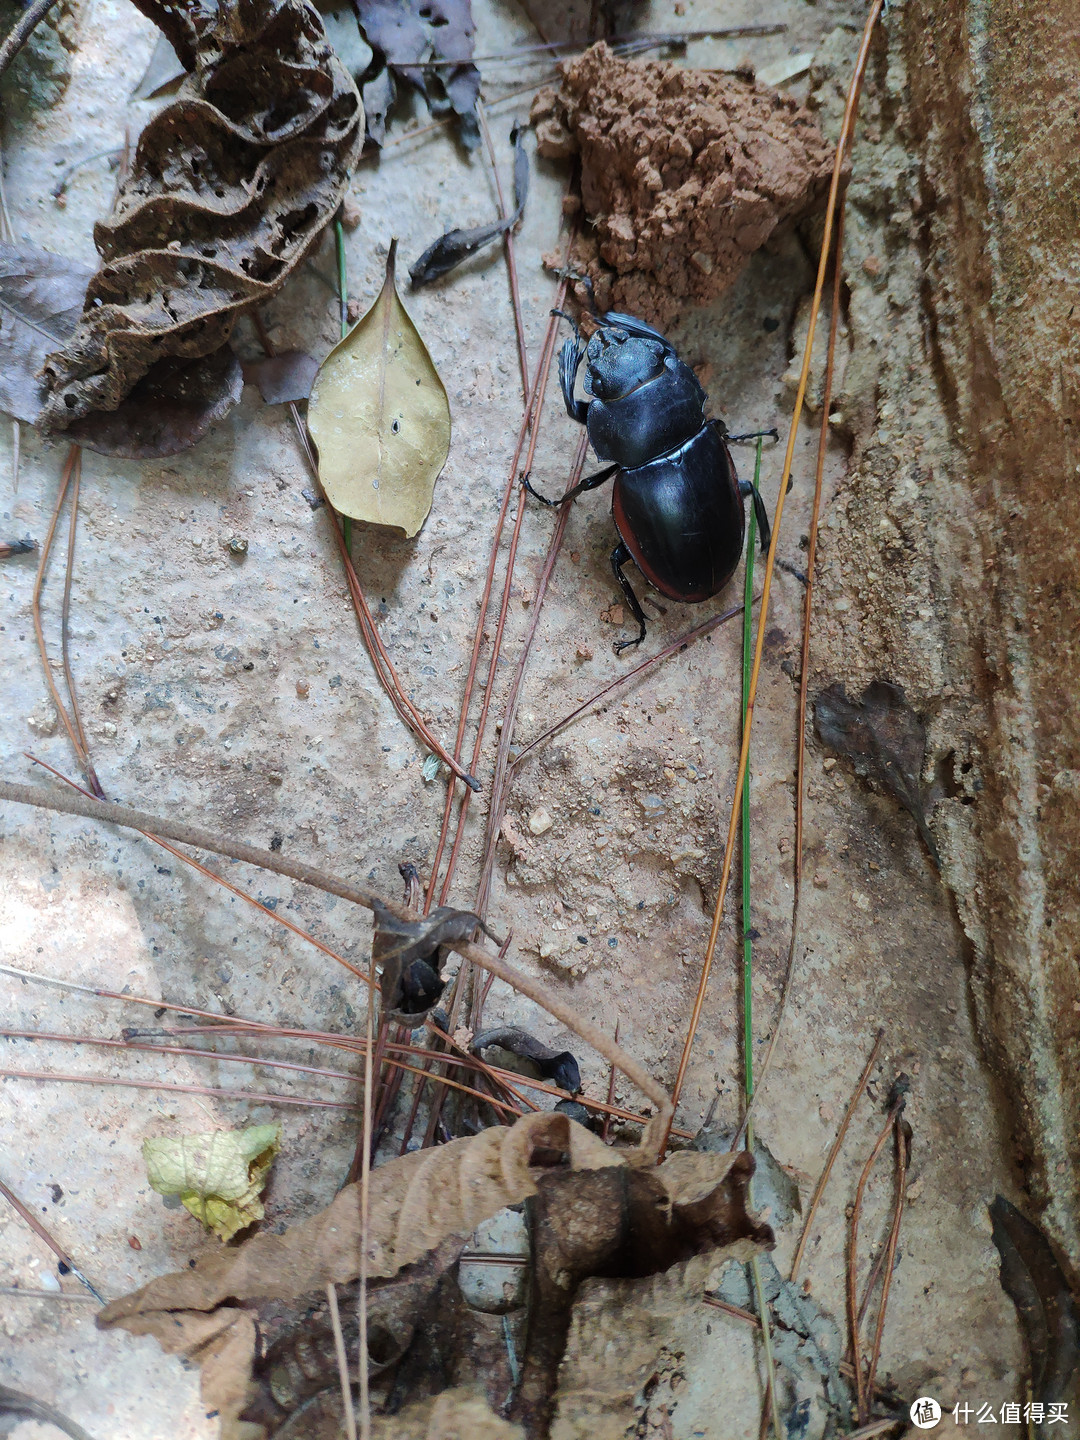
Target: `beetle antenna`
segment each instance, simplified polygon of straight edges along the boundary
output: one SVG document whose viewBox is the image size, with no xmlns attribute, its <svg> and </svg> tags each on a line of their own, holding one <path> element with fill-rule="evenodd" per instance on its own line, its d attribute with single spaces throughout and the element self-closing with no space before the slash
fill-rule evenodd
<svg viewBox="0 0 1080 1440">
<path fill-rule="evenodd" d="M 576 338 L 580 341 L 581 337 L 579 326 L 574 316 L 564 310 L 558 309 L 551 309 L 549 312 L 550 316 L 566 319 L 573 329 Z"/>
</svg>

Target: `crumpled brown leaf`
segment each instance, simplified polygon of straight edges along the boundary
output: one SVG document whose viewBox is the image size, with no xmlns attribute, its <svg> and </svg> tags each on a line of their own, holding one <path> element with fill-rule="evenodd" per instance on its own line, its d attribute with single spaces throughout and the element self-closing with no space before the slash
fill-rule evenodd
<svg viewBox="0 0 1080 1440">
<path fill-rule="evenodd" d="M 748 1188 L 755 1162 L 743 1151 L 721 1157 L 690 1154 L 673 1156 L 665 1165 L 648 1169 L 613 1168 L 581 1174 L 557 1170 L 538 1179 L 534 1226 L 534 1308 L 528 1351 L 513 1416 L 522 1419 L 528 1436 L 547 1436 L 556 1403 L 556 1384 L 579 1284 L 591 1276 L 632 1278 L 659 1274 L 697 1254 L 747 1241 L 752 1246 L 772 1244 L 772 1230 L 755 1222 L 746 1211 Z"/>
<path fill-rule="evenodd" d="M 256 1343 L 256 1324 L 245 1306 L 265 1301 L 290 1301 L 325 1292 L 326 1285 L 352 1283 L 359 1271 L 360 1219 L 359 1186 L 346 1186 L 326 1210 L 276 1235 L 259 1233 L 235 1249 L 205 1251 L 190 1269 L 159 1277 L 138 1291 L 106 1306 L 97 1317 L 101 1328 L 123 1327 L 132 1333 L 154 1335 L 168 1352 L 193 1356 L 203 1367 L 203 1399 L 222 1416 L 222 1440 L 255 1440 L 262 1432 L 240 1428 L 245 1404 L 257 1397 L 251 1382 Z M 453 1239 L 460 1246 L 480 1222 L 508 1204 L 517 1204 L 536 1193 L 538 1177 L 555 1165 L 581 1170 L 627 1165 L 636 1152 L 618 1152 L 561 1115 L 539 1112 L 522 1118 L 511 1128 L 496 1127 L 434 1149 L 415 1152 L 375 1168 L 370 1177 L 368 1251 L 370 1280 L 389 1279 Z"/>
<path fill-rule="evenodd" d="M 421 1366 L 418 1382 L 446 1371 L 455 1307 L 464 1303 L 449 1268 L 477 1225 L 503 1207 L 537 1197 L 536 1253 L 541 1299 L 531 1326 L 522 1394 L 527 1433 L 550 1408 L 550 1395 L 576 1286 L 588 1275 L 647 1275 L 706 1249 L 741 1258 L 773 1237 L 744 1210 L 751 1158 L 683 1153 L 654 1168 L 641 1165 L 637 1151 L 616 1151 L 559 1114 L 534 1112 L 509 1129 L 495 1128 L 432 1150 L 416 1152 L 374 1169 L 370 1182 L 369 1268 L 370 1374 L 396 1362 L 415 1334 L 419 1343 L 443 1326 L 435 1348 L 444 1358 Z M 345 1188 L 325 1211 L 277 1235 L 259 1234 L 234 1250 L 205 1252 L 191 1269 L 162 1277 L 101 1311 L 98 1324 L 155 1336 L 166 1350 L 196 1359 L 203 1368 L 203 1401 L 221 1414 L 223 1440 L 333 1436 L 337 1382 L 329 1367 L 330 1345 L 318 1308 L 328 1282 L 350 1285 L 359 1270 L 359 1197 L 356 1185 Z M 270 1344 L 265 1360 L 256 1366 L 257 1316 L 280 1314 L 282 1301 L 293 1302 L 296 1332 Z M 438 1291 L 445 1297 L 440 1310 L 428 1306 Z M 301 1326 L 309 1314 L 315 1322 L 310 1336 Z"/>
<path fill-rule="evenodd" d="M 189 359 L 210 355 L 227 342 L 239 313 L 273 296 L 312 247 L 342 200 L 348 174 L 362 143 L 363 118 L 356 86 L 327 43 L 317 11 L 304 0 L 224 0 L 214 11 L 144 0 L 141 7 L 159 24 L 191 73 L 173 100 L 152 118 L 140 137 L 131 173 L 121 187 L 112 215 L 95 227 L 95 242 L 104 262 L 90 282 L 80 323 L 66 344 L 48 357 L 44 372 L 49 394 L 40 422 L 47 428 L 64 429 L 92 410 L 114 410 L 155 362 L 167 356 Z"/>
<path fill-rule="evenodd" d="M 444 987 L 440 974 L 444 956 L 439 948 L 452 941 L 474 939 L 482 921 L 473 913 L 442 905 L 414 921 L 400 920 L 377 901 L 374 906 L 373 965 L 379 966 L 383 1017 L 415 1029 L 436 1005 Z"/>
<path fill-rule="evenodd" d="M 926 728 L 907 701 L 903 689 L 886 681 L 874 681 L 866 688 L 858 704 L 849 701 L 840 683 L 827 688 L 815 703 L 815 726 L 824 745 L 852 759 L 857 773 L 879 789 L 894 796 L 910 812 L 936 866 L 940 870 L 940 855 L 926 819 L 922 798 L 921 777 L 926 745 Z"/>
<path fill-rule="evenodd" d="M 466 148 L 476 149 L 480 141 L 476 106 L 481 74 L 471 62 L 475 32 L 469 0 L 354 0 L 367 42 L 383 57 L 386 67 L 364 84 L 364 107 L 369 123 L 369 139 L 378 146 L 384 141 L 386 117 L 396 98 L 395 76 L 406 81 L 424 96 L 435 119 L 454 113 L 459 137 Z M 457 63 L 423 69 L 418 63 L 437 60 Z"/>
</svg>

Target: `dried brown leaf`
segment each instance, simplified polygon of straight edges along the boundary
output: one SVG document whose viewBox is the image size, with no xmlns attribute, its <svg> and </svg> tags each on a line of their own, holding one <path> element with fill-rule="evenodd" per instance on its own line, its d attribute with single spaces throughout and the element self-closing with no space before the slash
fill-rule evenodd
<svg viewBox="0 0 1080 1440">
<path fill-rule="evenodd" d="M 265 403 L 276 404 L 307 400 L 318 368 L 318 362 L 306 351 L 285 351 L 274 356 L 243 364 L 244 382 L 256 385 Z"/>
<path fill-rule="evenodd" d="M 230 345 L 225 345 L 209 356 L 190 360 L 170 358 L 157 362 L 138 382 L 115 410 L 92 411 L 74 423 L 66 434 L 87 449 L 100 454 L 124 458 L 147 459 L 176 454 L 196 444 L 216 422 L 224 418 L 242 396 L 243 370 Z"/>
<path fill-rule="evenodd" d="M 528 1352 L 514 1414 L 523 1420 L 528 1436 L 547 1436 L 556 1403 L 556 1378 L 564 1356 L 574 1300 L 581 1281 L 594 1276 L 641 1277 L 662 1273 L 695 1255 L 748 1241 L 752 1246 L 772 1245 L 772 1230 L 755 1222 L 747 1212 L 748 1185 L 755 1164 L 746 1151 L 720 1156 L 690 1153 L 671 1157 L 664 1166 L 648 1169 L 619 1168 L 583 1174 L 556 1171 L 539 1178 L 534 1209 L 534 1300 Z"/>
<path fill-rule="evenodd" d="M 393 76 L 403 79 L 424 96 L 435 119 L 455 114 L 460 140 L 471 150 L 479 145 L 479 128 L 476 110 L 481 74 L 471 62 L 475 32 L 469 0 L 356 0 L 361 25 L 368 43 L 384 58 L 387 68 L 375 102 L 382 125 L 371 133 L 373 142 L 381 145 L 386 115 L 394 101 Z M 458 63 L 423 69 L 416 63 L 440 59 Z M 367 110 L 369 86 L 365 85 L 364 99 Z"/>
<path fill-rule="evenodd" d="M 256 1332 L 250 1315 L 236 1306 L 271 1300 L 289 1301 L 325 1291 L 327 1283 L 349 1284 L 359 1272 L 360 1210 L 357 1184 L 344 1188 L 326 1210 L 276 1235 L 260 1233 L 238 1247 L 203 1252 L 192 1268 L 160 1277 L 138 1291 L 109 1304 L 98 1316 L 99 1326 L 155 1335 L 169 1352 L 213 1359 L 206 1404 L 221 1411 L 223 1440 L 252 1440 L 255 1432 L 238 1429 L 245 1404 L 257 1396 L 251 1385 Z M 419 1151 L 375 1168 L 370 1176 L 369 1276 L 372 1281 L 394 1277 L 448 1243 L 461 1245 L 479 1223 L 507 1205 L 520 1203 L 536 1192 L 539 1178 L 554 1166 L 575 1170 L 627 1166 L 627 1157 L 559 1114 L 538 1112 L 522 1118 L 511 1128 L 496 1127 L 432 1150 Z"/>
<path fill-rule="evenodd" d="M 155 114 L 141 135 L 130 175 L 121 187 L 112 214 L 95 228 L 95 242 L 104 262 L 90 283 L 80 324 L 65 345 L 49 356 L 44 370 L 49 392 L 41 423 L 63 430 L 92 410 L 113 410 L 161 357 L 191 359 L 216 353 L 228 340 L 238 314 L 275 294 L 308 253 L 341 202 L 348 174 L 362 141 L 363 121 L 357 88 L 326 40 L 319 14 L 303 0 L 226 0 L 213 10 L 144 3 L 143 8 L 162 26 L 182 62 L 193 67 L 174 101 Z"/>
<path fill-rule="evenodd" d="M 852 759 L 857 773 L 879 789 L 894 796 L 910 812 L 936 866 L 940 869 L 940 856 L 926 820 L 921 787 L 921 773 L 926 749 L 926 729 L 899 687 L 883 681 L 874 681 L 867 687 L 858 703 L 849 701 L 842 685 L 833 685 L 820 695 L 815 706 L 815 726 L 825 746 Z"/>
<path fill-rule="evenodd" d="M 1001 1285 L 1016 1307 L 1027 1345 L 1031 1367 L 1031 1400 L 1045 1405 L 1065 1403 L 1073 1414 L 1080 1403 L 1080 1316 L 1065 1274 L 1045 1234 L 1001 1195 L 989 1207 L 992 1224 L 992 1237 L 1001 1259 Z M 1034 1432 L 1041 1437 L 1057 1433 L 1053 1425 L 1037 1425 Z"/>
<path fill-rule="evenodd" d="M 47 355 L 65 343 L 79 322 L 89 281 L 94 273 L 91 268 L 30 244 L 0 243 L 0 409 L 29 425 L 37 423 L 46 397 L 46 387 L 40 373 Z"/>
<path fill-rule="evenodd" d="M 312 389 L 307 421 L 319 453 L 319 475 L 330 502 L 338 511 L 355 519 L 398 527 L 410 538 L 418 533 L 430 510 L 436 481 L 450 452 L 451 422 L 446 391 L 424 343 L 400 300 L 395 283 L 396 241 L 388 253 L 385 282 L 373 306 L 323 362 Z"/>
</svg>

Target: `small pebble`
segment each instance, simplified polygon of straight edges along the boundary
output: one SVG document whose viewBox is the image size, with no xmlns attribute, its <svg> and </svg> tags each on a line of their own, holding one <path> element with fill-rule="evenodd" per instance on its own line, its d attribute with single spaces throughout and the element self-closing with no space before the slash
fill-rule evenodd
<svg viewBox="0 0 1080 1440">
<path fill-rule="evenodd" d="M 143 1247 L 138 1237 L 134 1235 L 130 1235 L 128 1238 L 128 1244 L 131 1249 L 135 1251 L 141 1251 Z"/>
<path fill-rule="evenodd" d="M 541 807 L 532 812 L 528 818 L 528 827 L 533 836 L 540 836 L 552 828 L 554 822 L 547 810 Z"/>
<path fill-rule="evenodd" d="M 832 757 L 824 759 L 823 766 L 826 772 L 832 771 L 836 764 L 836 759 Z"/>
<path fill-rule="evenodd" d="M 248 550 L 248 542 L 247 538 L 239 535 L 233 535 L 228 541 L 228 549 L 231 554 L 238 556 L 246 554 Z"/>
<path fill-rule="evenodd" d="M 305 680 L 296 681 L 296 694 L 298 698 L 304 699 L 308 698 L 309 692 L 309 683 Z"/>
<path fill-rule="evenodd" d="M 877 256 L 871 255 L 865 258 L 862 263 L 862 267 L 865 273 L 872 278 L 876 278 L 881 273 L 882 265 L 880 260 Z"/>
<path fill-rule="evenodd" d="M 828 875 L 823 872 L 817 872 L 814 876 L 813 881 L 814 887 L 823 890 L 827 889 L 829 885 Z"/>
</svg>

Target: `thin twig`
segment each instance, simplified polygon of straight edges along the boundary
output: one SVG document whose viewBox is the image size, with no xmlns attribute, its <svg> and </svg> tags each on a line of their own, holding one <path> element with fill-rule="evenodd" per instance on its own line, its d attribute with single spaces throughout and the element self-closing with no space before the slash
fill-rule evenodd
<svg viewBox="0 0 1080 1440">
<path fill-rule="evenodd" d="M 218 1022 L 208 1026 L 156 1031 L 160 1035 L 264 1034 L 273 1039 L 294 1039 L 363 1054 L 366 1041 L 351 1035 L 280 1026 L 272 1022 L 250 1020 L 234 1015 L 224 1016 L 189 1005 L 86 985 L 1 964 L 0 974 L 114 1001 L 201 1017 Z M 492 1066 L 467 1053 L 442 1054 L 423 1047 L 389 1041 L 387 1048 L 397 1055 L 406 1055 L 483 1073 L 528 1107 L 532 1105 L 516 1087 L 519 1083 L 559 1100 L 574 1098 L 588 1108 L 643 1127 L 648 1119 L 632 1110 L 582 1095 L 575 1097 L 541 1079 L 523 1079 L 518 1073 Z M 0 1035 L 69 1040 L 78 1043 L 131 1045 L 129 1041 L 101 1040 L 89 1037 L 0 1030 Z M 164 1053 L 214 1054 L 214 1058 L 242 1059 L 248 1064 L 268 1064 L 272 1062 L 201 1050 L 181 1051 L 179 1047 L 162 1047 Z M 501 1102 L 480 1091 L 449 1079 L 445 1083 L 484 1102 L 499 1106 Z M 387 1063 L 426 1079 L 431 1072 L 390 1058 Z M 672 1134 L 690 1140 L 695 1132 L 673 1127 Z M 520 1113 L 513 1105 L 501 1106 L 508 1113 Z M 431 1026 L 438 1037 L 444 1033 Z M 139 1032 L 140 1039 L 148 1032 Z"/>
<path fill-rule="evenodd" d="M 847 1305 L 855 1380 L 858 1418 L 861 1424 L 867 1420 L 867 1385 L 863 1374 L 859 1339 L 857 1285 L 857 1240 L 864 1194 L 872 1169 L 894 1128 L 897 1116 L 903 1109 L 904 1101 L 902 1095 L 890 1109 L 886 1123 L 879 1135 L 864 1166 L 857 1187 L 851 1215 L 847 1259 Z"/>
<path fill-rule="evenodd" d="M 485 625 L 505 523 L 511 500 L 519 488 L 519 466 L 527 437 L 529 444 L 524 469 L 529 470 L 535 452 L 541 412 L 555 346 L 558 319 L 552 314 L 548 320 L 542 351 L 525 406 L 494 531 L 460 711 L 454 754 L 457 759 L 461 756 L 485 629 Z M 478 768 L 501 647 L 517 545 L 524 514 L 523 498 L 519 495 L 519 502 L 507 558 L 503 597 L 485 684 L 473 752 L 472 769 Z M 450 785 L 425 901 L 425 910 L 431 906 L 438 881 L 439 867 L 450 822 L 454 793 Z M 459 807 L 457 830 L 448 862 L 441 897 L 444 902 L 451 883 L 464 833 L 470 797 L 464 794 Z M 560 309 L 565 301 L 568 282 L 564 276 L 558 288 L 555 309 Z"/>
<path fill-rule="evenodd" d="M 898 1113 L 894 1122 L 897 1158 L 896 1195 L 891 1226 L 885 1253 L 881 1300 L 878 1313 L 870 1361 L 867 1371 L 866 1388 L 869 1395 L 873 1395 L 896 1254 L 906 1195 L 907 1172 L 910 1154 L 910 1132 L 902 1113 Z"/>
<path fill-rule="evenodd" d="M 102 1305 L 106 1304 L 105 1300 L 77 1266 L 72 1258 L 58 1243 L 47 1229 L 30 1210 L 6 1184 L 0 1181 L 0 1195 L 3 1195 L 27 1225 L 32 1229 L 54 1254 L 65 1269 L 75 1276 L 88 1292 Z"/>
<path fill-rule="evenodd" d="M 341 1324 L 337 1296 L 337 1286 L 332 1282 L 328 1282 L 326 1289 L 339 1376 L 339 1381 L 342 1397 L 347 1440 L 357 1440 L 357 1435 L 347 1354 Z"/>
<path fill-rule="evenodd" d="M 722 919 L 734 855 L 742 792 L 747 773 L 749 745 L 769 612 L 769 600 L 787 493 L 812 358 L 814 336 L 829 257 L 834 221 L 849 138 L 852 132 L 873 32 L 884 0 L 872 0 L 847 98 L 839 141 L 837 147 L 825 216 L 822 246 L 800 375 L 781 474 L 764 579 L 746 720 L 729 820 L 721 878 L 697 992 L 673 1090 L 673 1102 L 677 1105 L 684 1083 L 706 995 Z"/>
<path fill-rule="evenodd" d="M 524 746 L 510 762 L 515 767 L 521 763 L 529 753 L 557 734 L 579 716 L 605 699 L 608 695 L 629 684 L 647 670 L 711 633 L 720 626 L 742 614 L 744 608 L 741 603 L 717 614 L 676 638 L 654 655 L 649 657 L 630 670 L 618 676 Z"/>
<path fill-rule="evenodd" d="M 511 777 L 509 765 L 511 743 L 528 660 L 539 623 L 542 607 L 561 548 L 569 518 L 569 507 L 562 507 L 552 531 L 544 564 L 537 582 L 530 620 L 506 695 L 485 829 L 484 855 L 474 903 L 478 914 L 484 914 L 487 908 L 498 840 L 508 800 Z M 580 438 L 576 457 L 565 487 L 567 493 L 577 484 L 583 470 L 588 450 L 588 435 L 584 432 Z M 480 1025 L 480 1013 L 474 1009 L 472 1025 Z M 519 503 L 524 507 L 525 499 L 523 494 Z"/>
<path fill-rule="evenodd" d="M 369 1267 L 369 1243 L 372 1112 L 372 1074 L 374 992 L 369 992 L 366 1023 L 367 1046 L 365 1060 L 363 1104 L 361 1176 L 360 1181 L 360 1243 L 358 1297 L 359 1338 L 358 1373 L 360 1392 L 360 1415 L 362 1440 L 371 1440 L 371 1409 L 368 1367 L 367 1291 Z"/>
<path fill-rule="evenodd" d="M 514 236 L 512 228 L 503 232 L 503 242 L 507 265 L 518 350 L 524 401 L 528 401 L 529 365 L 518 279 Z M 501 219 L 508 220 L 513 212 L 505 197 L 498 168 L 496 153 L 487 121 L 483 100 L 477 99 L 476 110 L 496 189 Z"/>
<path fill-rule="evenodd" d="M 35 0 L 11 29 L 0 48 L 0 77 L 4 74 L 15 57 L 28 40 L 36 27 L 44 18 L 57 0 Z"/>
<path fill-rule="evenodd" d="M 812 608 L 817 542 L 823 485 L 824 463 L 827 446 L 843 271 L 842 256 L 847 192 L 846 187 L 839 201 L 835 249 L 832 306 L 822 405 L 822 420 L 816 459 L 815 484 L 809 536 L 804 605 L 799 697 L 796 727 L 796 761 L 795 772 L 796 794 L 792 918 L 787 960 L 775 1022 L 758 1075 L 757 1092 L 761 1091 L 769 1072 L 792 993 L 800 928 L 803 863 L 805 780 L 805 746 Z M 747 1118 L 755 1106 L 752 1100 Z"/>
<path fill-rule="evenodd" d="M 53 677 L 45 640 L 41 608 L 41 602 L 49 558 L 56 530 L 70 484 L 81 454 L 80 448 L 73 444 L 69 450 L 62 473 L 57 500 L 47 533 L 40 552 L 39 562 L 31 597 L 32 619 L 47 686 L 58 715 L 64 725 L 79 764 L 93 792 L 100 797 L 101 788 L 86 750 L 62 700 Z"/>
<path fill-rule="evenodd" d="M 808 1242 L 817 1211 L 829 1178 L 857 1106 L 872 1073 L 884 1036 L 884 1030 L 879 1028 L 867 1061 L 854 1091 L 850 1098 L 844 1115 L 813 1193 L 797 1248 L 791 1265 L 790 1279 L 794 1284 Z"/>
<path fill-rule="evenodd" d="M 273 870 L 371 909 L 377 901 L 398 918 L 411 920 L 413 912 L 368 888 L 349 885 L 303 864 L 283 859 L 279 852 L 269 852 L 218 837 L 197 827 L 176 824 L 126 807 L 62 792 L 47 794 L 36 787 L 0 781 L 0 800 L 6 800 L 121 825 L 168 838 Z M 670 1131 L 671 1103 L 665 1091 L 636 1059 L 628 1054 L 596 1026 L 530 976 L 470 941 L 447 942 L 465 959 L 497 977 L 539 1005 L 620 1069 L 658 1109 L 642 1137 L 643 1149 L 655 1148 L 660 1133 Z"/>
</svg>

